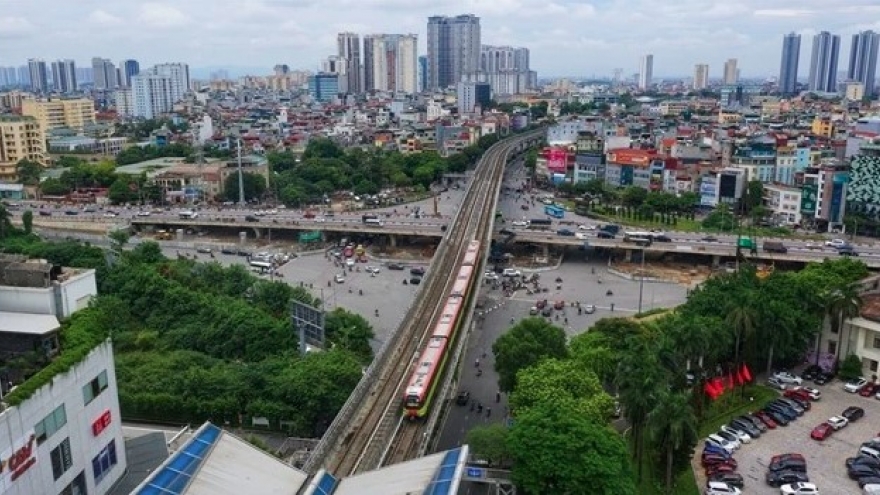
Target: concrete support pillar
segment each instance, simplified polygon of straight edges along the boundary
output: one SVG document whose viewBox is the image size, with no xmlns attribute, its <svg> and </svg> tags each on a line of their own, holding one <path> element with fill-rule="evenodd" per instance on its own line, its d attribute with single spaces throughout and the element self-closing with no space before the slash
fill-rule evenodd
<svg viewBox="0 0 880 495">
<path fill-rule="evenodd" d="M 272 238 L 272 229 L 270 228 L 268 228 L 266 232 L 267 232 L 267 240 L 271 242 Z"/>
<path fill-rule="evenodd" d="M 549 261 L 549 245 L 547 244 L 543 244 L 543 251 L 542 253 L 544 258 L 548 259 Z"/>
<path fill-rule="evenodd" d="M 254 232 L 256 240 L 261 238 L 261 232 L 259 228 L 255 227 L 252 229 Z"/>
<path fill-rule="evenodd" d="M 714 268 L 718 268 L 716 267 L 720 266 L 720 255 L 714 255 L 712 258 L 712 267 Z"/>
<path fill-rule="evenodd" d="M 395 248 L 397 247 L 397 240 L 396 235 L 392 234 L 391 234 L 387 237 L 389 237 L 389 243 L 390 247 Z"/>
<path fill-rule="evenodd" d="M 625 251 L 625 262 L 630 263 L 633 261 L 633 250 L 628 249 L 626 250 Z"/>
</svg>

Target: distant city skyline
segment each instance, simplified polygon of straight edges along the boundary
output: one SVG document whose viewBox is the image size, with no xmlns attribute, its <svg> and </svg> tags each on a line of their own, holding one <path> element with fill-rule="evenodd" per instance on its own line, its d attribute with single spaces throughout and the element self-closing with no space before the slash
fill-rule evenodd
<svg viewBox="0 0 880 495">
<path fill-rule="evenodd" d="M 776 0 L 771 5 L 755 0 L 736 2 L 685 0 L 667 4 L 637 0 L 623 2 L 567 0 L 501 0 L 494 2 L 455 0 L 441 4 L 419 0 L 337 0 L 285 2 L 278 0 L 193 0 L 181 3 L 125 0 L 110 3 L 87 0 L 74 3 L 48 0 L 8 3 L 0 14 L 0 66 L 25 66 L 28 59 L 76 59 L 78 67 L 87 67 L 94 56 L 117 61 L 133 58 L 146 65 L 182 59 L 195 68 L 227 68 L 232 73 L 263 66 L 268 74 L 277 62 L 298 69 L 317 70 L 325 57 L 337 52 L 337 33 L 415 33 L 419 38 L 418 55 L 426 55 L 428 16 L 473 14 L 481 18 L 481 43 L 496 46 L 522 46 L 531 49 L 531 66 L 542 76 L 592 76 L 611 77 L 615 68 L 624 68 L 624 74 L 637 74 L 641 57 L 648 52 L 654 55 L 654 79 L 689 76 L 698 62 L 720 69 L 728 59 L 737 58 L 741 78 L 776 77 L 779 73 L 779 54 L 781 36 L 792 31 L 802 35 L 807 49 L 814 34 L 824 30 L 841 37 L 841 54 L 849 54 L 852 34 L 869 29 L 880 32 L 880 6 L 873 0 L 845 0 L 841 3 L 813 0 Z M 806 76 L 810 54 L 802 49 L 799 76 Z M 211 12 L 227 12 L 235 15 L 217 16 Z"/>
</svg>

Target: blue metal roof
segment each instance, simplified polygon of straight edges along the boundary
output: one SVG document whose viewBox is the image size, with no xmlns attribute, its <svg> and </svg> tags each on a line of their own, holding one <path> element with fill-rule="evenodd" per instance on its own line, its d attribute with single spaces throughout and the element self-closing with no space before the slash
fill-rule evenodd
<svg viewBox="0 0 880 495">
<path fill-rule="evenodd" d="M 423 493 L 426 495 L 453 495 L 451 492 L 456 484 L 456 474 L 463 450 L 462 448 L 452 450 L 447 451 L 443 459 L 434 476 Z"/>
<path fill-rule="evenodd" d="M 178 495 L 184 492 L 219 438 L 221 434 L 220 428 L 208 423 L 201 428 L 195 435 L 148 479 L 136 493 L 138 495 Z"/>
<path fill-rule="evenodd" d="M 325 472 L 318 483 L 316 491 L 313 493 L 316 495 L 331 495 L 334 491 L 337 484 L 337 480 L 329 473 Z"/>
</svg>

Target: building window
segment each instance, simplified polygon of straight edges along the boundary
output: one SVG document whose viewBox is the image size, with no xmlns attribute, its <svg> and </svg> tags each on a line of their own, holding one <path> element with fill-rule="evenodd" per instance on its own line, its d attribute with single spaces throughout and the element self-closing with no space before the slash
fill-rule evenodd
<svg viewBox="0 0 880 495">
<path fill-rule="evenodd" d="M 880 336 L 875 336 L 873 339 L 873 348 L 876 349 L 880 349 Z"/>
<path fill-rule="evenodd" d="M 837 347 L 837 342 L 835 341 L 828 341 L 828 354 L 836 355 Z"/>
<path fill-rule="evenodd" d="M 108 386 L 107 372 L 104 370 L 97 377 L 83 387 L 84 404 L 87 405 L 105 390 Z"/>
<path fill-rule="evenodd" d="M 97 486 L 106 476 L 117 463 L 117 458 L 114 439 L 96 456 L 93 458 L 92 463 L 95 481 Z"/>
<path fill-rule="evenodd" d="M 868 360 L 869 362 L 869 367 L 870 371 L 876 373 L 878 370 L 878 361 L 874 360 Z"/>
<path fill-rule="evenodd" d="M 85 471 L 82 471 L 74 480 L 59 493 L 59 495 L 87 495 L 87 489 L 85 479 Z"/>
<path fill-rule="evenodd" d="M 50 456 L 54 479 L 57 480 L 72 466 L 72 457 L 69 438 L 65 438 L 58 446 L 51 451 Z"/>
<path fill-rule="evenodd" d="M 41 444 L 66 424 L 67 419 L 64 404 L 63 403 L 34 426 L 35 433 L 38 445 Z"/>
</svg>

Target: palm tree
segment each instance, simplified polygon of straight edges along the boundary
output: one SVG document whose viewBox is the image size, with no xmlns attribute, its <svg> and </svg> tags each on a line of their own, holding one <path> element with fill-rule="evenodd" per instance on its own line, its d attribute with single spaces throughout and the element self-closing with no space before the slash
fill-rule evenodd
<svg viewBox="0 0 880 495">
<path fill-rule="evenodd" d="M 12 233 L 11 213 L 4 204 L 0 203 L 0 239 L 6 238 L 8 234 Z"/>
<path fill-rule="evenodd" d="M 654 407 L 656 394 L 658 388 L 658 381 L 663 373 L 656 359 L 656 355 L 649 350 L 643 347 L 632 349 L 621 357 L 616 380 L 621 405 L 626 419 L 631 426 L 633 452 L 633 456 L 637 466 L 637 476 L 641 481 L 644 449 L 644 435 L 646 420 L 649 413 Z"/>
<path fill-rule="evenodd" d="M 845 320 L 858 316 L 863 302 L 854 283 L 847 286 L 831 292 L 826 301 L 827 314 L 829 315 L 831 328 L 833 333 L 840 333 Z M 836 360 L 840 360 L 841 349 L 844 340 L 841 338 L 836 350 Z M 852 335 L 847 335 L 846 343 L 848 343 Z M 850 325 L 850 334 L 852 330 Z"/>
<path fill-rule="evenodd" d="M 733 330 L 735 337 L 735 346 L 734 365 L 740 366 L 740 349 L 742 342 L 751 339 L 755 333 L 756 327 L 757 314 L 753 306 L 749 305 L 748 301 L 739 301 L 737 305 L 728 313 L 726 320 Z"/>
<path fill-rule="evenodd" d="M 673 474 L 673 463 L 675 451 L 692 446 L 698 435 L 696 424 L 696 418 L 687 393 L 664 391 L 657 398 L 656 404 L 647 417 L 647 422 L 650 426 L 649 435 L 654 444 L 665 449 L 666 461 L 665 481 L 667 493 L 671 493 Z"/>
</svg>

